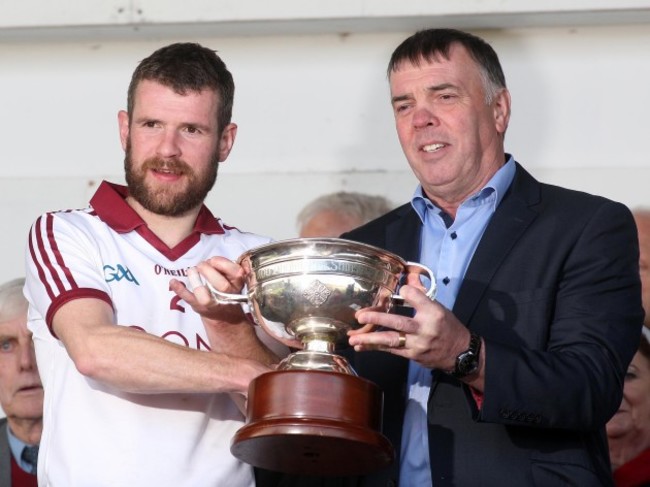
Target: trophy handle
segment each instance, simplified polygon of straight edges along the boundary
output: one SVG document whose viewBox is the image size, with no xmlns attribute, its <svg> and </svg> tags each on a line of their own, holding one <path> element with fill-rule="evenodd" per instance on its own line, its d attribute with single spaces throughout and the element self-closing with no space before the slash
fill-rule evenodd
<svg viewBox="0 0 650 487">
<path fill-rule="evenodd" d="M 213 287 L 210 283 L 206 281 L 206 285 L 217 302 L 221 304 L 248 304 L 248 295 L 226 293 L 219 291 Z"/>
<path fill-rule="evenodd" d="M 423 274 L 427 274 L 430 280 L 429 288 L 426 293 L 426 296 L 432 300 L 436 299 L 435 298 L 436 290 L 436 281 L 432 271 L 426 266 L 419 263 L 409 261 L 405 264 L 408 271 L 419 271 L 416 273 Z M 403 297 L 398 294 L 394 294 L 390 297 L 393 304 L 397 306 L 408 307 L 412 307 L 406 303 Z"/>
</svg>

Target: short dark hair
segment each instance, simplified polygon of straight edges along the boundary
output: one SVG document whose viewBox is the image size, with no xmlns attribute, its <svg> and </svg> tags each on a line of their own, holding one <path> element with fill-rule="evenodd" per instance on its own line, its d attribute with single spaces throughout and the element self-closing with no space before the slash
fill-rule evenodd
<svg viewBox="0 0 650 487">
<path fill-rule="evenodd" d="M 402 42 L 394 51 L 389 62 L 387 72 L 389 78 L 394 71 L 398 70 L 402 62 L 407 61 L 418 67 L 422 61 L 433 62 L 440 56 L 449 59 L 449 50 L 452 45 L 459 44 L 463 46 L 481 69 L 487 101 L 490 102 L 499 90 L 506 88 L 505 77 L 498 56 L 492 47 L 480 37 L 461 31 L 453 29 L 425 29 L 417 32 Z"/>
<path fill-rule="evenodd" d="M 185 95 L 188 91 L 199 92 L 206 88 L 214 90 L 219 96 L 217 119 L 219 134 L 231 122 L 234 97 L 234 82 L 231 74 L 224 63 L 215 51 L 202 46 L 197 43 L 173 43 L 157 50 L 139 63 L 132 76 L 128 90 L 127 109 L 130 117 L 133 112 L 135 100 L 135 92 L 139 83 L 144 80 L 154 81 L 171 88 L 178 94 Z"/>
</svg>

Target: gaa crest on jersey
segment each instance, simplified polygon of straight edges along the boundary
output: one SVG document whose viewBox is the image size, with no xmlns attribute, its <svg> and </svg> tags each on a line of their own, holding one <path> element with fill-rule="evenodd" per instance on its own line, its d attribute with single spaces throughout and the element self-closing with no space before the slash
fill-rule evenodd
<svg viewBox="0 0 650 487">
<path fill-rule="evenodd" d="M 125 280 L 133 283 L 139 286 L 139 283 L 135 277 L 129 269 L 120 264 L 114 266 L 106 264 L 103 268 L 105 280 L 107 282 L 120 281 Z"/>
</svg>

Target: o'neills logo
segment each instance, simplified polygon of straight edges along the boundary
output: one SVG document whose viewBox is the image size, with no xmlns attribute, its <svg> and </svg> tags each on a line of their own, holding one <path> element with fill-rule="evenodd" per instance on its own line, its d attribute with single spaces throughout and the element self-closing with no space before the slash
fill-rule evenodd
<svg viewBox="0 0 650 487">
<path fill-rule="evenodd" d="M 187 272 L 188 268 L 178 269 L 168 269 L 164 267 L 159 265 L 155 265 L 154 270 L 156 275 L 165 275 L 177 277 L 187 277 Z"/>
</svg>

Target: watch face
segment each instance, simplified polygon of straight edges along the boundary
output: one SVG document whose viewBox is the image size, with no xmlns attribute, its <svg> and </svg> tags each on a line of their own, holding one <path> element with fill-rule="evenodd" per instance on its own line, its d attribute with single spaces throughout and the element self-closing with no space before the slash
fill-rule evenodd
<svg viewBox="0 0 650 487">
<path fill-rule="evenodd" d="M 477 356 L 471 351 L 466 351 L 457 357 L 457 362 L 456 366 L 455 375 L 460 377 L 468 375 L 474 372 L 478 367 L 478 363 Z"/>
<path fill-rule="evenodd" d="M 479 362 L 478 359 L 481 347 L 481 338 L 477 334 L 471 333 L 469 349 L 458 355 L 456 361 L 455 368 L 451 375 L 457 378 L 461 378 L 473 373 L 478 369 Z"/>
</svg>

